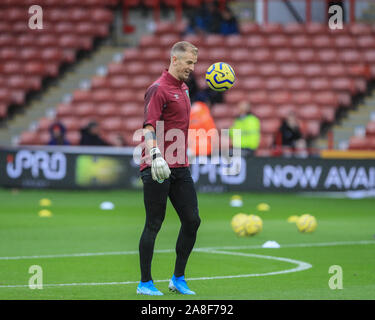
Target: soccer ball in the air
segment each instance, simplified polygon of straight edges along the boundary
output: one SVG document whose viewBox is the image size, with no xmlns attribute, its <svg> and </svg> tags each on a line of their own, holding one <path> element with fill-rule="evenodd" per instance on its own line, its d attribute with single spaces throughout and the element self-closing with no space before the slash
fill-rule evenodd
<svg viewBox="0 0 375 320">
<path fill-rule="evenodd" d="M 249 214 L 248 219 L 245 225 L 246 234 L 250 236 L 252 236 L 262 231 L 263 225 L 262 219 L 259 216 L 255 215 L 250 215 Z"/>
<path fill-rule="evenodd" d="M 231 221 L 231 225 L 233 230 L 237 235 L 241 237 L 254 235 L 258 233 L 262 230 L 263 225 L 262 220 L 259 216 L 253 215 L 249 215 L 242 213 L 238 213 L 233 217 Z"/>
<path fill-rule="evenodd" d="M 228 64 L 224 62 L 218 62 L 213 64 L 207 69 L 206 76 L 206 81 L 208 85 L 212 90 L 219 91 L 225 91 L 229 89 L 233 86 L 235 79 L 235 73 L 232 67 Z"/>
<path fill-rule="evenodd" d="M 314 232 L 317 226 L 317 222 L 315 217 L 309 214 L 303 214 L 303 215 L 299 217 L 296 223 L 298 230 L 303 233 L 309 233 Z"/>
</svg>

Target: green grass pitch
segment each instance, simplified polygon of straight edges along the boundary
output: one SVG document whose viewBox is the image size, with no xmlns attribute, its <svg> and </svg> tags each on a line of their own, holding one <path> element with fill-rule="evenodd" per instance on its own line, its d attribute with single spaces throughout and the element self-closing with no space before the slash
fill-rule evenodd
<svg viewBox="0 0 375 320">
<path fill-rule="evenodd" d="M 192 299 L 223 299 L 227 300 L 258 299 L 375 299 L 375 199 L 335 199 L 303 196 L 294 194 L 265 194 L 241 193 L 244 204 L 242 208 L 234 208 L 229 205 L 231 194 L 198 194 L 201 223 L 195 248 L 188 263 L 186 274 L 189 285 L 198 294 Z M 136 295 L 136 287 L 140 277 L 138 255 L 138 243 L 144 222 L 143 196 L 141 192 L 121 191 L 86 191 L 0 190 L 0 299 L 150 299 L 150 297 Z M 175 257 L 174 248 L 179 228 L 179 221 L 172 205 L 168 203 L 166 218 L 156 241 L 153 263 L 153 276 L 157 286 L 165 295 L 156 299 L 186 299 L 187 297 L 168 292 L 168 280 L 173 272 Z M 263 231 L 254 237 L 238 238 L 230 228 L 230 219 L 238 212 L 258 214 L 263 220 Z M 287 222 L 288 216 L 309 213 L 317 218 L 319 228 L 312 234 L 302 234 L 298 232 L 296 226 Z M 33 265 L 39 265 L 43 271 L 43 289 L 30 289 L 28 285 L 31 274 L 28 269 Z M 333 265 L 341 266 L 343 289 L 329 289 L 329 279 L 337 273 L 329 273 L 329 268 Z M 53 204 L 48 208 L 52 213 L 51 217 L 39 217 L 38 213 L 42 208 L 39 204 L 40 198 L 49 198 Z M 116 205 L 113 211 L 102 211 L 99 206 L 102 201 L 111 201 Z M 268 240 L 278 241 L 282 248 L 271 249 L 260 246 Z M 267 202 L 271 208 L 268 212 L 257 212 L 256 207 L 259 202 Z"/>
</svg>

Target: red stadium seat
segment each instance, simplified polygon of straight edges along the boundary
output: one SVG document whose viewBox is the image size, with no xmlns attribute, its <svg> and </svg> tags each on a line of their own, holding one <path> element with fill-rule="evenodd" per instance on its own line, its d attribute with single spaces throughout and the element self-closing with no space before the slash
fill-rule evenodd
<svg viewBox="0 0 375 320">
<path fill-rule="evenodd" d="M 220 48 L 224 42 L 224 38 L 225 39 L 223 35 L 215 34 L 207 34 L 205 38 L 205 45 L 209 47 L 210 48 Z"/>
<path fill-rule="evenodd" d="M 265 81 L 260 77 L 247 77 L 243 79 L 237 84 L 236 82 L 236 87 L 240 87 L 245 90 L 251 91 L 252 90 L 261 90 L 265 88 Z"/>
<path fill-rule="evenodd" d="M 136 76 L 135 79 L 134 77 L 130 83 L 129 87 L 136 89 L 141 89 L 145 92 L 148 87 L 150 86 L 154 79 L 153 79 L 149 76 Z"/>
<path fill-rule="evenodd" d="M 282 104 L 276 108 L 276 114 L 279 118 L 283 119 L 287 117 L 290 112 L 295 112 L 297 108 L 296 105 L 292 104 Z"/>
<path fill-rule="evenodd" d="M 225 102 L 229 104 L 233 104 L 234 105 L 241 101 L 246 100 L 246 93 L 242 91 L 238 91 L 232 90 L 233 91 L 228 91 L 225 96 Z"/>
<path fill-rule="evenodd" d="M 260 32 L 264 34 L 265 35 L 272 35 L 280 33 L 282 33 L 283 28 L 281 24 L 277 23 L 268 23 L 264 24 L 261 24 L 259 27 Z"/>
<path fill-rule="evenodd" d="M 94 8 L 89 11 L 90 20 L 93 21 L 100 23 L 105 22 L 109 23 L 112 22 L 113 18 L 113 14 L 110 10 L 103 8 Z"/>
<path fill-rule="evenodd" d="M 240 33 L 244 35 L 248 35 L 259 34 L 260 32 L 260 28 L 258 24 L 252 23 L 242 23 L 240 26 Z"/>
<path fill-rule="evenodd" d="M 285 79 L 283 80 L 287 82 L 285 84 L 287 89 L 291 91 L 306 90 L 308 89 L 308 82 L 306 78 L 304 77 L 294 77 L 289 79 Z"/>
<path fill-rule="evenodd" d="M 250 61 L 258 62 L 273 61 L 274 61 L 273 58 L 272 52 L 270 49 L 266 48 L 258 48 L 260 49 L 255 49 L 251 52 L 250 56 L 248 53 L 248 60 L 250 57 Z"/>
<path fill-rule="evenodd" d="M 189 35 L 185 35 L 183 38 L 184 41 L 187 41 L 191 43 L 200 49 L 198 50 L 201 51 L 202 45 L 204 45 L 205 41 L 205 40 L 202 36 L 193 34 L 187 34 Z M 200 52 L 199 53 L 200 56 Z"/>
<path fill-rule="evenodd" d="M 364 150 L 369 149 L 369 143 L 366 137 L 360 137 L 352 136 L 349 141 L 349 149 L 354 150 Z"/>
<path fill-rule="evenodd" d="M 75 105 L 74 110 L 74 114 L 78 117 L 90 117 L 95 116 L 97 112 L 96 109 L 97 109 L 94 105 L 93 103 L 89 102 L 85 103 L 80 103 Z"/>
<path fill-rule="evenodd" d="M 341 49 L 353 49 L 356 47 L 357 43 L 356 44 L 356 39 L 348 35 L 339 35 L 336 37 L 334 37 L 334 43 L 337 49 L 338 47 L 339 51 Z"/>
<path fill-rule="evenodd" d="M 100 126 L 103 131 L 110 131 L 108 132 L 115 131 L 121 131 L 123 127 L 123 122 L 121 118 L 119 117 L 111 117 L 100 121 Z"/>
<path fill-rule="evenodd" d="M 120 116 L 130 117 L 139 116 L 143 115 L 144 109 L 143 110 L 143 105 L 139 105 L 134 103 L 127 103 L 120 105 L 120 106 L 118 111 Z"/>
<path fill-rule="evenodd" d="M 258 65 L 252 62 L 248 63 L 244 62 L 246 63 L 236 63 L 237 67 L 238 66 L 235 71 L 236 71 L 236 74 L 246 77 L 250 77 L 259 75 L 258 69 Z"/>
<path fill-rule="evenodd" d="M 89 100 L 87 101 L 92 101 L 97 103 L 101 103 L 109 101 L 111 101 L 112 97 L 113 97 L 111 89 L 99 89 L 97 90 L 90 91 L 88 92 Z"/>
<path fill-rule="evenodd" d="M 311 103 L 313 99 L 313 95 L 311 91 L 295 91 L 297 92 L 293 92 L 291 96 L 291 100 L 294 104 L 299 105 L 305 105 Z"/>
<path fill-rule="evenodd" d="M 322 120 L 326 122 L 331 123 L 335 120 L 336 110 L 336 108 L 335 107 L 327 106 L 319 106 L 319 108 L 321 112 L 322 116 Z"/>
<path fill-rule="evenodd" d="M 71 116 L 74 114 L 75 108 L 72 104 L 68 103 L 60 103 L 57 107 L 57 112 L 56 110 L 57 118 L 59 118 Z"/>
<path fill-rule="evenodd" d="M 273 56 L 275 61 L 280 62 L 292 62 L 296 61 L 296 57 L 297 58 L 294 50 L 287 48 L 283 48 L 281 49 L 275 50 Z"/>
<path fill-rule="evenodd" d="M 301 132 L 303 136 L 310 138 L 316 137 L 319 135 L 320 131 L 321 123 L 320 125 L 320 120 L 307 120 L 303 121 L 302 119 L 301 124 Z"/>
<path fill-rule="evenodd" d="M 288 37 L 284 35 L 270 35 L 268 39 L 268 46 L 275 48 L 285 48 L 291 45 Z"/>
<path fill-rule="evenodd" d="M 230 55 L 230 51 L 229 51 L 225 48 L 214 48 L 209 50 L 209 56 L 211 57 L 212 61 L 228 61 L 230 58 L 229 53 Z"/>
<path fill-rule="evenodd" d="M 347 63 L 358 63 L 358 61 L 362 61 L 362 57 L 361 53 L 356 50 L 354 50 L 346 49 L 348 50 L 344 50 L 339 53 L 339 60 L 340 58 L 342 62 Z"/>
<path fill-rule="evenodd" d="M 316 55 L 314 50 L 310 48 L 305 48 L 301 49 L 298 49 L 295 54 L 296 58 L 296 61 L 304 63 L 308 63 L 315 62 L 317 59 Z"/>
<path fill-rule="evenodd" d="M 375 136 L 375 121 L 371 121 L 367 124 L 366 129 L 366 136 L 368 136 L 374 138 Z"/>
<path fill-rule="evenodd" d="M 273 77 L 275 78 L 270 78 L 266 81 L 265 82 L 265 89 L 270 90 L 268 91 L 281 90 L 285 88 L 285 79 L 281 77 Z"/>
<path fill-rule="evenodd" d="M 262 104 L 266 104 L 269 103 L 269 97 L 266 91 L 264 90 L 258 90 L 260 91 L 250 92 L 248 95 L 248 100 L 254 105 Z"/>
<path fill-rule="evenodd" d="M 292 38 L 290 42 L 291 47 L 298 48 L 309 48 L 312 46 L 311 39 L 308 35 L 302 34 L 304 35 L 298 35 Z"/>
<path fill-rule="evenodd" d="M 234 119 L 224 118 L 226 119 L 219 119 L 215 120 L 215 123 L 217 130 L 228 129 L 231 127 L 234 121 Z"/>
<path fill-rule="evenodd" d="M 262 134 L 260 140 L 260 142 L 258 148 L 262 150 L 263 149 L 268 149 L 272 148 L 274 140 L 274 135 L 272 134 Z"/>
<path fill-rule="evenodd" d="M 312 35 L 322 35 L 326 34 L 329 29 L 327 25 L 325 24 L 313 22 L 305 25 L 305 30 L 307 34 Z"/>
<path fill-rule="evenodd" d="M 346 92 L 350 92 L 351 94 L 355 94 L 357 90 L 357 89 L 353 80 L 352 79 L 344 78 L 339 78 L 335 79 L 335 78 L 331 80 L 331 86 L 333 90 Z M 363 92 L 365 88 L 361 88 L 362 90 Z"/>
<path fill-rule="evenodd" d="M 100 104 L 100 107 L 97 108 L 96 112 L 101 118 L 108 117 L 113 117 L 117 116 L 118 112 L 119 111 L 116 103 L 110 102 L 110 100 L 108 101 L 106 101 Z"/>
<path fill-rule="evenodd" d="M 274 118 L 275 116 L 275 108 L 270 104 L 258 104 L 260 105 L 253 106 L 252 109 L 252 113 L 261 119 L 265 119 Z"/>
<path fill-rule="evenodd" d="M 297 113 L 298 117 L 299 118 L 307 120 L 318 120 L 318 121 L 322 119 L 322 115 L 320 109 L 317 105 L 313 104 L 309 104 L 311 105 L 305 105 L 297 109 Z"/>
<path fill-rule="evenodd" d="M 348 25 L 351 34 L 355 36 L 367 35 L 371 35 L 372 31 L 371 29 L 371 25 L 367 24 L 356 23 Z"/>
<path fill-rule="evenodd" d="M 132 117 L 126 118 L 122 121 L 123 129 L 127 130 L 128 131 L 135 131 L 142 128 L 143 127 L 143 123 L 144 121 L 143 116 L 139 116 L 141 117 Z"/>
<path fill-rule="evenodd" d="M 80 119 L 78 119 L 75 117 L 69 116 L 71 117 L 66 117 L 61 119 L 61 121 L 65 127 L 68 132 L 73 131 L 78 131 L 82 128 L 81 127 Z"/>
<path fill-rule="evenodd" d="M 231 55 L 230 59 L 235 62 L 249 62 L 249 58 L 252 60 L 249 56 L 250 55 L 248 49 L 242 48 L 244 49 L 239 48 L 241 49 L 231 51 Z"/>
<path fill-rule="evenodd" d="M 297 23 L 289 23 L 285 25 L 284 26 L 284 33 L 292 37 L 298 35 L 304 34 L 305 31 L 302 25 Z"/>
<path fill-rule="evenodd" d="M 281 124 L 281 120 L 279 118 L 276 118 L 272 119 L 265 119 L 261 121 L 261 133 L 264 134 L 275 134 L 279 129 Z"/>
<path fill-rule="evenodd" d="M 310 65 L 306 65 L 303 69 L 303 74 L 308 77 L 317 77 L 322 75 L 323 73 L 324 75 L 324 69 L 322 65 L 320 64 L 308 64 Z"/>
<path fill-rule="evenodd" d="M 361 35 L 356 38 L 357 44 L 360 48 L 366 49 L 370 48 L 371 49 L 375 49 L 374 36 L 368 35 Z"/>
<path fill-rule="evenodd" d="M 180 36 L 176 34 L 164 34 L 166 35 L 161 35 L 159 38 L 159 42 L 158 42 L 161 47 L 169 50 L 173 44 L 179 41 L 180 41 Z"/>
<path fill-rule="evenodd" d="M 278 76 L 282 67 L 281 65 L 279 70 L 279 66 L 275 63 L 264 63 L 259 66 L 258 69 L 260 75 L 268 77 L 274 76 Z"/>
<path fill-rule="evenodd" d="M 104 76 L 94 76 L 91 80 L 91 88 L 94 89 L 104 88 L 108 88 L 111 86 L 109 77 Z"/>
<path fill-rule="evenodd" d="M 325 71 L 328 77 L 329 76 L 335 78 L 342 78 L 347 76 L 347 72 L 345 67 L 343 64 L 339 63 L 333 63 L 331 64 L 327 64 L 325 67 Z M 337 56 L 336 59 L 337 61 Z"/>
<path fill-rule="evenodd" d="M 269 93 L 268 101 L 273 104 L 275 105 L 279 105 L 287 103 L 291 101 L 291 96 L 289 92 L 287 91 L 279 90 L 281 91 L 276 91 L 270 94 Z"/>
<path fill-rule="evenodd" d="M 1 103 L 0 101 L 0 119 L 3 118 L 5 118 L 7 114 L 8 108 L 8 104 L 4 103 Z"/>
<path fill-rule="evenodd" d="M 30 145 L 39 144 L 38 141 L 38 133 L 33 131 L 26 131 L 21 134 L 19 142 L 20 145 Z"/>
<path fill-rule="evenodd" d="M 66 133 L 66 137 L 68 141 L 69 141 L 71 145 L 78 145 L 81 137 L 81 135 L 79 131 L 69 131 Z"/>
<path fill-rule="evenodd" d="M 278 75 L 282 74 L 281 75 L 286 78 L 290 77 L 294 77 L 301 76 L 303 69 L 302 67 L 295 63 L 286 63 L 280 65 L 280 73 L 278 73 Z"/>
<path fill-rule="evenodd" d="M 122 88 L 124 89 L 130 86 L 132 82 L 132 79 L 129 77 L 125 75 L 118 75 L 110 77 L 109 76 L 108 82 L 110 87 L 118 89 L 117 88 L 121 89 Z"/>
<path fill-rule="evenodd" d="M 267 46 L 267 42 L 264 36 L 259 34 L 253 34 L 255 35 L 248 36 L 245 38 L 243 38 L 243 43 L 246 44 L 246 47 L 249 47 L 253 49 L 258 48 L 266 48 Z"/>
<path fill-rule="evenodd" d="M 327 89 L 331 89 L 331 83 L 327 78 L 323 77 L 316 77 L 318 78 L 313 78 L 309 80 L 309 86 L 311 90 L 316 91 L 321 91 Z"/>
<path fill-rule="evenodd" d="M 326 48 L 328 49 L 323 49 L 319 50 L 316 52 L 318 59 L 319 62 L 328 63 L 333 63 L 337 61 L 337 57 L 338 53 L 335 48 Z"/>
<path fill-rule="evenodd" d="M 216 120 L 219 119 L 232 118 L 236 117 L 238 112 L 237 112 L 236 108 L 234 108 L 228 105 L 224 104 L 215 104 L 215 106 L 211 109 L 211 113 L 212 117 Z"/>
<path fill-rule="evenodd" d="M 312 40 L 312 44 L 316 49 L 320 50 L 324 48 L 328 48 L 332 47 L 332 41 L 331 37 L 325 34 L 321 34 L 323 35 L 318 35 L 313 37 Z"/>
<path fill-rule="evenodd" d="M 244 37 L 240 35 L 228 35 L 224 40 L 225 46 L 229 48 L 246 48 L 247 46 L 246 42 L 244 41 Z"/>
<path fill-rule="evenodd" d="M 337 95 L 330 91 L 324 91 L 313 95 L 312 100 L 311 98 L 310 102 L 313 102 L 319 105 L 326 106 L 338 106 L 339 103 Z"/>
</svg>

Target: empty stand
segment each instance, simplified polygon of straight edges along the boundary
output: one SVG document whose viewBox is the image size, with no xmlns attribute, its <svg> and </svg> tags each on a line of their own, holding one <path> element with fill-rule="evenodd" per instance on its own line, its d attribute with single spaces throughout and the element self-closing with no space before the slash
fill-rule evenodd
<svg viewBox="0 0 375 320">
<path fill-rule="evenodd" d="M 155 34 L 142 36 L 138 47 L 125 49 L 122 62 L 113 62 L 108 65 L 108 75 L 93 77 L 90 90 L 75 90 L 71 104 L 60 104 L 57 108 L 57 118 L 62 120 L 70 132 L 78 132 L 80 122 L 72 120 L 76 117 L 82 119 L 97 118 L 102 129 L 108 135 L 113 136 L 119 133 L 130 146 L 136 144 L 132 139 L 132 132 L 142 127 L 145 90 L 161 73 L 169 65 L 169 49 L 174 42 L 183 39 L 191 42 L 199 48 L 198 63 L 195 68 L 196 80 L 202 88 L 206 88 L 204 76 L 208 66 L 217 61 L 225 61 L 232 65 L 236 73 L 236 83 L 224 96 L 224 103 L 214 105 L 211 110 L 218 129 L 228 129 L 237 115 L 236 104 L 244 99 L 251 102 L 253 112 L 261 119 L 261 140 L 259 154 L 269 155 L 269 150 L 274 143 L 282 119 L 292 110 L 297 114 L 303 135 L 307 138 L 317 138 L 322 124 L 334 122 L 338 109 L 351 107 L 353 96 L 366 92 L 368 80 L 375 77 L 375 30 L 366 24 L 352 24 L 335 34 L 325 25 L 314 23 L 304 25 L 296 24 L 282 25 L 276 24 L 260 25 L 248 23 L 241 25 L 241 34 L 224 37 L 220 35 L 193 35 L 179 36 L 186 25 L 182 24 L 174 25 L 164 22 L 157 22 Z M 66 49 L 74 46 L 74 40 L 92 36 L 89 18 L 99 21 L 100 14 L 109 21 L 109 14 L 99 10 L 89 17 L 82 11 L 76 11 L 69 21 L 54 28 L 57 33 L 71 29 L 71 24 L 78 23 L 78 33 L 64 45 Z M 60 45 L 61 38 L 56 39 L 47 34 L 41 39 L 37 39 L 41 46 L 48 48 Z M 54 50 L 44 52 L 47 61 L 52 63 L 60 61 L 66 56 Z M 21 68 L 18 61 L 13 61 L 2 71 L 6 74 L 13 73 Z M 0 51 L 0 59 L 12 56 L 12 47 Z M 0 92 L 0 114 L 2 102 L 10 98 L 10 92 Z M 0 42 L 8 45 L 11 41 L 6 33 L 0 36 Z M 32 59 L 35 52 L 31 50 L 23 53 L 25 61 Z M 59 22 L 61 18 L 58 10 L 51 14 L 51 19 Z M 33 40 L 24 36 L 18 39 L 19 43 L 27 43 Z M 369 125 L 367 130 L 373 138 L 375 125 Z M 138 1 L 127 1 L 129 7 L 137 5 Z M 89 43 L 80 40 L 80 46 L 89 47 Z M 16 88 L 21 80 L 14 79 L 12 83 Z M 32 135 L 25 137 L 25 141 L 32 142 Z M 6 30 L 7 26 L 0 24 L 0 30 Z M 101 33 L 106 33 L 104 27 Z"/>
<path fill-rule="evenodd" d="M 75 61 L 78 50 L 91 50 L 93 46 L 93 40 L 97 37 L 106 37 L 109 33 L 109 26 L 113 19 L 112 10 L 107 7 L 116 4 L 117 0 L 81 0 L 69 0 L 64 2 L 52 0 L 42 0 L 37 3 L 43 8 L 43 29 L 30 29 L 27 23 L 30 17 L 28 10 L 34 2 L 27 0 L 8 1 L 4 0 L 0 4 L 0 77 L 11 80 L 3 82 L 1 87 L 4 91 L 0 95 L 0 119 L 6 117 L 10 106 L 16 106 L 24 103 L 27 94 L 32 91 L 41 90 L 42 80 L 48 77 L 54 77 L 58 76 L 62 63 L 71 63 Z"/>
</svg>

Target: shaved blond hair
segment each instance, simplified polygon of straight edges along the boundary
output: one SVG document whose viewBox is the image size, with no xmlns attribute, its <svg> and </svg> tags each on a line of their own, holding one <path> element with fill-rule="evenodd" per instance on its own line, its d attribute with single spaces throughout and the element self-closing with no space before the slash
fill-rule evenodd
<svg viewBox="0 0 375 320">
<path fill-rule="evenodd" d="M 195 55 L 199 54 L 198 53 L 198 48 L 196 47 L 192 44 L 186 41 L 181 41 L 174 44 L 171 50 L 170 55 L 171 59 L 174 56 L 178 56 L 182 53 L 188 52 L 192 52 Z"/>
</svg>

